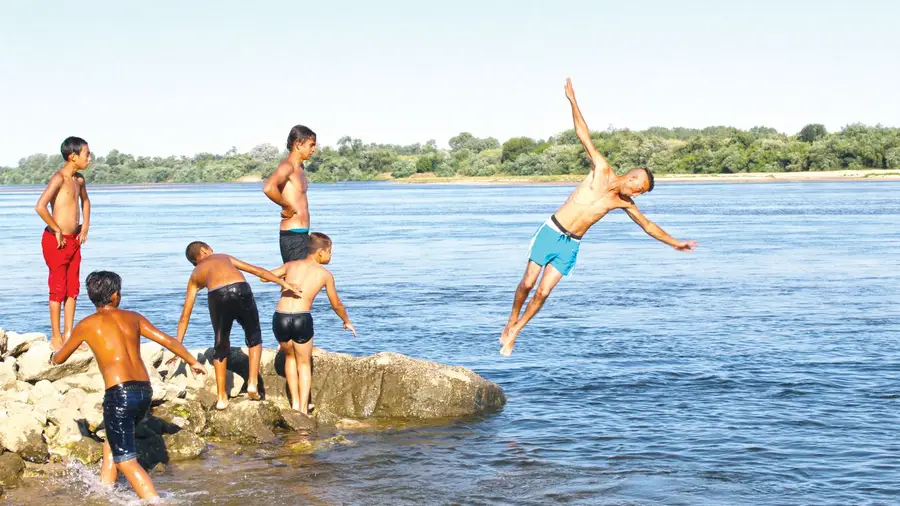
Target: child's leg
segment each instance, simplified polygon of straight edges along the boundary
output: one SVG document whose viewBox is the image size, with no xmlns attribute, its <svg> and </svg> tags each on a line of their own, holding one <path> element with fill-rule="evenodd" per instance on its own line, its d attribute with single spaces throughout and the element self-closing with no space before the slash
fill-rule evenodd
<svg viewBox="0 0 900 506">
<path fill-rule="evenodd" d="M 118 472 L 114 462 L 112 452 L 108 440 L 104 442 L 103 449 L 103 458 L 101 466 L 100 475 L 101 484 L 102 483 L 106 485 L 113 485 L 116 481 Z"/>
<path fill-rule="evenodd" d="M 260 343 L 248 349 L 249 359 L 249 370 L 247 384 L 247 391 L 249 399 L 257 400 L 260 398 L 258 392 L 258 381 L 261 358 L 262 346 Z"/>
<path fill-rule="evenodd" d="M 215 372 L 217 388 L 217 400 L 216 409 L 222 410 L 226 408 L 228 404 L 228 397 L 226 389 L 227 369 L 227 355 L 221 359 L 215 358 L 213 362 Z"/>
<path fill-rule="evenodd" d="M 311 356 L 313 345 L 312 339 L 302 344 L 292 342 L 298 370 L 299 396 L 299 411 L 303 414 L 308 414 L 308 404 L 310 396 L 311 384 Z"/>
<path fill-rule="evenodd" d="M 52 333 L 50 342 L 52 350 L 58 350 L 64 342 L 60 328 L 61 302 L 50 300 L 49 305 L 51 324 L 51 329 Z"/>
<path fill-rule="evenodd" d="M 116 464 L 117 469 L 124 475 L 140 498 L 144 499 L 159 498 L 158 494 L 148 474 L 138 462 L 136 458 Z"/>
<path fill-rule="evenodd" d="M 76 306 L 76 300 L 79 294 L 80 288 L 80 265 L 81 261 L 80 246 L 76 244 L 73 246 L 75 250 L 73 255 L 67 266 L 66 273 L 66 296 L 64 314 L 64 333 L 65 339 L 68 339 L 72 332 L 74 321 Z M 72 237 L 71 241 L 77 241 L 77 238 Z"/>
<path fill-rule="evenodd" d="M 60 318 L 61 306 L 66 297 L 66 281 L 67 277 L 65 252 L 58 246 L 55 235 L 45 230 L 42 237 L 41 244 L 44 259 L 49 271 L 48 277 L 49 299 L 49 306 L 51 322 L 51 347 L 55 350 L 62 346 L 63 340 L 60 330 Z"/>
<path fill-rule="evenodd" d="M 300 399 L 298 387 L 298 373 L 293 344 L 293 341 L 281 342 L 280 347 L 285 355 L 285 376 L 288 386 L 290 396 L 291 408 L 295 410 L 300 410 Z"/>
</svg>

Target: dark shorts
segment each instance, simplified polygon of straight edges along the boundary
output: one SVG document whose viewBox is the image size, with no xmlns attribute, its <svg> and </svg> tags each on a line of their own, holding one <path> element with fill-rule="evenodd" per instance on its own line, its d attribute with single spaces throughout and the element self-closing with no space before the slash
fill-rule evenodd
<svg viewBox="0 0 900 506">
<path fill-rule="evenodd" d="M 278 343 L 285 343 L 291 341 L 301 344 L 308 342 L 314 337 L 313 319 L 309 312 L 286 313 L 275 311 L 272 324 L 274 334 Z"/>
<path fill-rule="evenodd" d="M 284 230 L 280 231 L 280 250 L 283 262 L 287 262 L 305 259 L 308 255 L 310 238 L 308 230 L 298 229 L 292 230 Z"/>
<path fill-rule="evenodd" d="M 138 381 L 127 381 L 106 389 L 102 406 L 107 440 L 111 448 L 114 462 L 121 463 L 138 457 L 137 450 L 135 432 L 137 424 L 144 419 L 150 409 L 152 397 L 152 390 L 150 382 Z"/>
<path fill-rule="evenodd" d="M 208 291 L 208 303 L 211 321 L 215 334 L 214 359 L 221 360 L 228 357 L 230 349 L 230 333 L 234 322 L 237 321 L 244 329 L 246 346 L 251 347 L 262 344 L 261 330 L 257 306 L 250 285 L 246 282 L 237 282 Z"/>
</svg>

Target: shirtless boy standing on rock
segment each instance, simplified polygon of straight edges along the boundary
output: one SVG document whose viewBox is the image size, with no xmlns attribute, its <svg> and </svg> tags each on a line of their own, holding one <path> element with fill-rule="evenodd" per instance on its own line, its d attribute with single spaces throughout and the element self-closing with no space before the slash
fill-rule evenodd
<svg viewBox="0 0 900 506">
<path fill-rule="evenodd" d="M 88 197 L 84 177 L 78 172 L 87 168 L 92 157 L 86 140 L 77 137 L 68 137 L 62 143 L 61 152 L 65 165 L 52 175 L 47 186 L 36 203 L 35 210 L 46 224 L 41 243 L 44 258 L 49 270 L 49 304 L 52 334 L 50 343 L 53 350 L 59 349 L 64 340 L 60 328 L 60 311 L 64 304 L 64 335 L 66 339 L 70 336 L 73 326 L 77 299 L 80 289 L 81 246 L 86 242 L 90 221 L 90 201 Z M 79 223 L 79 199 L 81 203 L 80 209 L 83 222 Z"/>
<path fill-rule="evenodd" d="M 306 126 L 296 125 L 291 129 L 287 141 L 288 157 L 281 162 L 276 170 L 266 181 L 263 190 L 267 197 L 281 207 L 280 240 L 280 249 L 283 263 L 305 259 L 309 252 L 309 234 L 310 220 L 307 196 L 308 182 L 302 163 L 309 159 L 316 150 L 316 134 Z"/>
<path fill-rule="evenodd" d="M 571 80 L 567 78 L 566 95 L 571 104 L 576 135 L 581 142 L 591 161 L 591 171 L 572 193 L 564 204 L 539 228 L 533 237 L 526 271 L 516 290 L 511 314 L 500 338 L 502 355 L 510 356 L 516 340 L 523 327 L 536 315 L 557 283 L 572 270 L 575 264 L 582 236 L 597 222 L 613 209 L 622 209 L 650 236 L 680 251 L 692 251 L 696 246 L 696 241 L 678 241 L 644 216 L 635 205 L 634 198 L 653 189 L 654 181 L 651 172 L 645 168 L 634 168 L 621 176 L 616 175 L 607 160 L 593 145 L 589 130 L 577 104 Z M 526 298 L 539 279 L 541 277 L 536 293 L 520 317 L 520 312 Z"/>
</svg>

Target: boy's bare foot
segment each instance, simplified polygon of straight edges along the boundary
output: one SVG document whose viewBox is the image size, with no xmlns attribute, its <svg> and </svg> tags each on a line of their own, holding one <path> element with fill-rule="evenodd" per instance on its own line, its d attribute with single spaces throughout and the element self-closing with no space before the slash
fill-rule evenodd
<svg viewBox="0 0 900 506">
<path fill-rule="evenodd" d="M 295 411 L 300 411 L 300 407 L 299 403 L 292 403 L 291 405 L 291 409 Z"/>
<path fill-rule="evenodd" d="M 219 399 L 216 404 L 216 406 L 215 406 L 217 410 L 223 410 L 227 408 L 228 404 L 228 400 L 226 398 L 225 400 Z"/>
<path fill-rule="evenodd" d="M 247 390 L 247 394 L 249 399 L 254 400 L 260 400 L 260 396 L 258 392 L 257 387 L 248 387 Z"/>
<path fill-rule="evenodd" d="M 501 334 L 500 341 L 501 343 L 505 341 L 503 340 L 508 336 L 510 329 L 514 326 L 516 322 L 512 321 L 509 321 L 504 328 Z"/>
<path fill-rule="evenodd" d="M 500 341 L 502 345 L 500 352 L 500 354 L 507 357 L 511 355 L 517 337 L 521 329 L 517 327 L 513 326 L 508 332 L 505 337 L 501 337 Z"/>
</svg>

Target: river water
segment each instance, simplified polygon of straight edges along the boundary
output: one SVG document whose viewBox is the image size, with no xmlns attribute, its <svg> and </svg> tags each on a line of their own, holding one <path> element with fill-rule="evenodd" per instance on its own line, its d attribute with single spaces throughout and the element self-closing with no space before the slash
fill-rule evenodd
<svg viewBox="0 0 900 506">
<path fill-rule="evenodd" d="M 622 213 L 612 213 L 587 233 L 574 274 L 559 285 L 539 316 L 523 331 L 512 358 L 501 358 L 497 341 L 523 270 L 530 236 L 572 189 L 567 186 L 422 186 L 362 183 L 310 186 L 312 229 L 328 233 L 335 242 L 331 271 L 360 335 L 345 334 L 322 296 L 315 306 L 317 347 L 360 355 L 389 350 L 470 368 L 505 388 L 509 404 L 499 413 L 434 425 L 395 423 L 368 429 L 316 434 L 284 434 L 282 443 L 270 446 L 213 445 L 205 459 L 176 465 L 153 478 L 168 501 L 178 504 L 693 504 L 897 504 L 900 500 L 900 249 L 900 184 L 889 182 L 762 184 L 663 184 L 637 201 L 642 211 L 676 237 L 700 242 L 696 253 L 683 254 L 651 240 Z M 256 185 L 197 185 L 138 188 L 92 186 L 93 224 L 83 254 L 82 278 L 93 269 L 112 269 L 123 276 L 123 306 L 143 313 L 164 330 L 174 334 L 191 266 L 182 252 L 189 241 L 206 240 L 214 249 L 269 268 L 279 265 L 276 210 Z M 0 325 L 8 330 L 49 332 L 46 304 L 46 269 L 40 254 L 41 222 L 32 209 L 41 188 L 0 188 Z M 98 488 L 95 469 L 73 466 L 64 477 L 29 481 L 6 496 L 11 505 L 128 503 L 135 498 L 124 483 L 111 493 Z M 200 296 L 185 343 L 203 348 L 213 342 L 204 297 Z M 251 279 L 262 317 L 266 346 L 276 345 L 267 324 L 278 297 L 274 287 Z M 91 312 L 89 299 L 81 297 L 78 318 Z M 316 451 L 302 452 L 308 439 L 317 442 Z"/>
</svg>

